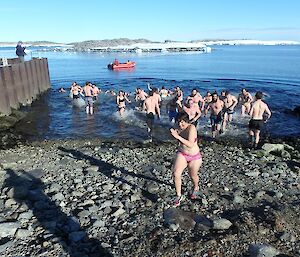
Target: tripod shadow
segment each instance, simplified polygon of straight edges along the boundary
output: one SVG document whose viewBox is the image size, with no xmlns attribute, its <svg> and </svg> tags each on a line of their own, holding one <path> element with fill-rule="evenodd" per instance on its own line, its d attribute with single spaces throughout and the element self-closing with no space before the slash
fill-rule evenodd
<svg viewBox="0 0 300 257">
<path fill-rule="evenodd" d="M 91 156 L 85 154 L 77 150 L 69 149 L 67 149 L 63 147 L 58 147 L 58 149 L 66 153 L 68 153 L 68 156 L 77 160 L 88 160 L 92 166 L 93 165 L 98 166 L 103 174 L 110 178 L 112 178 L 117 181 L 128 184 L 129 185 L 133 188 L 137 188 L 141 190 L 143 196 L 155 203 L 158 199 L 158 195 L 151 193 L 146 190 L 141 186 L 132 183 L 128 181 L 121 176 L 118 176 L 114 175 L 114 171 L 118 170 L 121 171 L 121 175 L 130 175 L 130 176 L 152 181 L 156 183 L 173 187 L 173 184 L 164 181 L 156 178 L 141 174 L 137 174 L 133 172 L 127 170 L 121 167 L 117 167 L 111 164 L 95 158 Z"/>
<path fill-rule="evenodd" d="M 87 233 L 80 225 L 75 217 L 69 216 L 62 211 L 60 207 L 55 204 L 44 191 L 45 185 L 40 178 L 40 177 L 33 173 L 27 172 L 23 170 L 15 171 L 11 169 L 6 169 L 7 175 L 8 175 L 2 187 L 13 188 L 13 199 L 20 204 L 26 204 L 42 227 L 54 238 L 58 238 L 58 241 L 66 253 L 67 253 L 72 257 L 86 256 L 97 257 L 112 256 L 106 249 L 101 246 L 101 242 L 96 239 L 89 238 Z M 44 240 L 51 240 L 51 236 L 50 238 Z"/>
</svg>

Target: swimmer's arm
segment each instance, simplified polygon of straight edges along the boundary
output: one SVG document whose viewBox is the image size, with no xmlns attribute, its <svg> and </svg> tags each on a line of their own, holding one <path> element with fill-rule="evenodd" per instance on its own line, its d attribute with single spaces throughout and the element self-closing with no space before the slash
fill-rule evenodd
<svg viewBox="0 0 300 257">
<path fill-rule="evenodd" d="M 253 106 L 252 106 L 249 113 L 250 117 L 252 117 L 254 109 Z"/>
<path fill-rule="evenodd" d="M 117 96 L 116 101 L 117 105 L 119 105 L 119 96 Z"/>
<path fill-rule="evenodd" d="M 191 120 L 196 121 L 201 117 L 201 110 L 200 109 L 197 111 L 197 115 Z"/>
<path fill-rule="evenodd" d="M 184 145 L 190 148 L 194 146 L 195 142 L 195 138 L 197 138 L 197 134 L 196 129 L 193 125 L 190 129 L 189 134 L 188 140 L 179 135 L 178 132 L 173 129 L 170 130 L 173 136 L 178 140 Z"/>
<path fill-rule="evenodd" d="M 253 100 L 253 98 L 251 94 L 249 92 L 248 97 L 248 101 L 250 104 Z"/>
<path fill-rule="evenodd" d="M 210 108 L 210 106 L 211 108 L 210 103 L 205 110 L 204 114 L 207 115 Z"/>
<path fill-rule="evenodd" d="M 126 97 L 128 96 L 124 96 L 125 100 L 129 103 L 131 103 L 131 101 Z"/>
<path fill-rule="evenodd" d="M 267 121 L 269 118 L 270 120 L 271 115 L 272 115 L 270 110 L 268 106 L 266 104 L 266 110 L 265 111 L 268 115 Z"/>
<path fill-rule="evenodd" d="M 234 109 L 238 103 L 238 101 L 236 97 L 234 96 L 232 99 L 233 102 L 231 106 L 229 106 L 229 109 Z"/>
</svg>

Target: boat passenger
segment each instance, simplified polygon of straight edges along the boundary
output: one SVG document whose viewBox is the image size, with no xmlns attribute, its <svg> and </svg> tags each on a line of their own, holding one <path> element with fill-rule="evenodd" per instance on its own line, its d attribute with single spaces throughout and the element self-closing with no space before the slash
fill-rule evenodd
<svg viewBox="0 0 300 257">
<path fill-rule="evenodd" d="M 119 65 L 119 63 L 118 59 L 115 58 L 113 65 L 114 64 L 115 65 Z"/>
</svg>

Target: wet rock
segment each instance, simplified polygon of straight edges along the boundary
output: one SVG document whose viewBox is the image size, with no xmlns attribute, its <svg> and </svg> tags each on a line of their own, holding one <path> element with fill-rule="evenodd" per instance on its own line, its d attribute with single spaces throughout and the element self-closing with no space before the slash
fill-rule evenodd
<svg viewBox="0 0 300 257">
<path fill-rule="evenodd" d="M 243 204 L 245 200 L 243 197 L 238 194 L 234 194 L 233 202 L 236 204 Z"/>
<path fill-rule="evenodd" d="M 263 244 L 252 244 L 251 246 L 250 244 L 249 251 L 250 257 L 274 257 L 280 253 L 278 250 L 271 246 Z"/>
<path fill-rule="evenodd" d="M 254 171 L 250 172 L 246 172 L 245 175 L 249 177 L 257 178 L 259 176 L 260 172 L 258 171 Z"/>
<path fill-rule="evenodd" d="M 284 232 L 280 237 L 281 242 L 282 241 L 289 242 L 296 242 L 297 239 L 296 238 L 292 233 L 288 232 Z"/>
<path fill-rule="evenodd" d="M 229 229 L 232 225 L 232 224 L 229 220 L 225 219 L 222 218 L 222 219 L 213 220 L 213 229 L 220 230 L 224 230 Z"/>
<path fill-rule="evenodd" d="M 15 237 L 18 239 L 26 238 L 30 236 L 32 233 L 32 232 L 26 229 L 18 229 Z"/>
<path fill-rule="evenodd" d="M 0 249 L 0 253 L 4 252 L 5 250 L 12 247 L 13 245 L 13 241 L 8 238 L 4 238 L 1 240 Z"/>
<path fill-rule="evenodd" d="M 147 191 L 151 193 L 155 193 L 159 192 L 160 188 L 158 184 L 153 182 L 152 182 L 148 184 L 147 185 Z"/>
</svg>

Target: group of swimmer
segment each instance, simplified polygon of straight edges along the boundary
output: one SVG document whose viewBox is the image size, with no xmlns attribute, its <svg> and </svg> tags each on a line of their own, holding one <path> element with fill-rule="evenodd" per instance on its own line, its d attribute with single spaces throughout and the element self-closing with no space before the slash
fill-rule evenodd
<svg viewBox="0 0 300 257">
<path fill-rule="evenodd" d="M 192 180 L 194 186 L 189 198 L 196 199 L 200 196 L 199 183 L 199 177 L 198 173 L 202 164 L 202 158 L 198 144 L 197 126 L 198 122 L 202 115 L 206 116 L 210 111 L 210 117 L 212 136 L 214 138 L 225 131 L 227 126 L 231 123 L 237 106 L 241 105 L 241 116 L 249 116 L 249 129 L 250 143 L 252 148 L 257 148 L 260 138 L 260 133 L 264 124 L 271 116 L 271 112 L 268 106 L 263 100 L 263 93 L 259 91 L 255 94 L 255 100 L 252 96 L 246 89 L 242 89 L 240 94 L 237 98 L 228 91 L 222 91 L 220 95 L 216 92 L 207 92 L 203 98 L 199 91 L 194 88 L 188 96 L 184 100 L 184 94 L 180 87 L 176 86 L 173 91 L 167 89 L 163 87 L 160 89 L 148 86 L 149 93 L 140 88 L 135 88 L 135 100 L 138 104 L 137 109 L 145 113 L 149 136 L 151 142 L 153 133 L 153 128 L 155 116 L 160 120 L 162 103 L 165 102 L 166 109 L 170 122 L 176 124 L 170 129 L 170 133 L 179 143 L 178 148 L 172 169 L 176 193 L 176 197 L 174 202 L 174 206 L 179 206 L 184 199 L 181 189 L 182 181 L 182 174 L 185 168 L 188 168 L 189 174 Z M 71 87 L 71 92 L 74 100 L 82 95 L 85 97 L 87 114 L 93 114 L 93 102 L 97 100 L 98 96 L 101 91 L 97 86 L 87 81 L 84 87 L 80 87 L 75 81 Z M 121 90 L 118 94 L 112 90 L 108 90 L 104 92 L 116 97 L 116 102 L 120 116 L 124 115 L 126 108 L 126 103 L 131 103 L 129 96 L 131 94 Z"/>
</svg>

